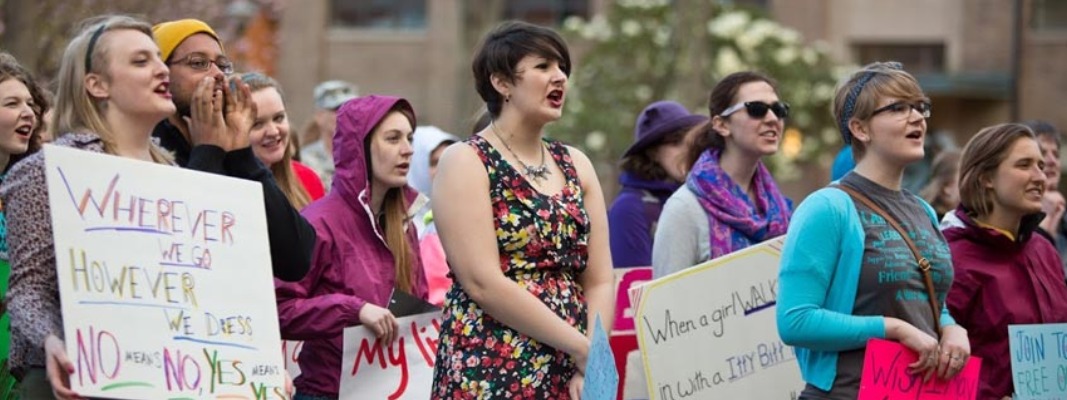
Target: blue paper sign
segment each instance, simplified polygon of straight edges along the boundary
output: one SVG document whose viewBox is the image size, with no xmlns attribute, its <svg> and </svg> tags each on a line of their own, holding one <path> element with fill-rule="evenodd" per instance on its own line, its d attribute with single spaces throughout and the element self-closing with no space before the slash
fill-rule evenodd
<svg viewBox="0 0 1067 400">
<path fill-rule="evenodd" d="M 581 396 L 581 400 L 616 400 L 619 381 L 619 375 L 615 363 L 614 358 L 607 335 L 602 326 L 600 315 L 597 315 L 591 345 L 587 362 L 583 390 Z"/>
<path fill-rule="evenodd" d="M 1009 325 L 1009 333 L 1012 377 L 1015 390 L 1014 400 L 1042 400 L 1067 398 L 1067 324 L 1041 324 L 1039 325 Z"/>
</svg>

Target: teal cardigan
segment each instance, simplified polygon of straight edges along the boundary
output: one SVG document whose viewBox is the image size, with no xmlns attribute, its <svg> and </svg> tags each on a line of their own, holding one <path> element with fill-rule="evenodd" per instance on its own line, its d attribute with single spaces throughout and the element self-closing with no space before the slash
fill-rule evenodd
<svg viewBox="0 0 1067 400">
<path fill-rule="evenodd" d="M 792 217 L 784 245 L 779 274 L 779 294 L 777 308 L 777 325 L 779 334 L 784 343 L 795 347 L 797 359 L 804 380 L 819 389 L 829 391 L 836 376 L 837 352 L 863 348 L 870 338 L 885 338 L 885 318 L 881 316 L 852 316 L 862 261 L 865 234 L 858 212 L 850 196 L 839 189 L 824 188 L 812 194 L 800 204 Z M 943 305 L 940 320 L 942 327 L 956 323 Z M 936 215 L 931 206 L 921 200 L 936 230 Z M 940 304 L 944 305 L 946 293 L 938 293 Z"/>
</svg>

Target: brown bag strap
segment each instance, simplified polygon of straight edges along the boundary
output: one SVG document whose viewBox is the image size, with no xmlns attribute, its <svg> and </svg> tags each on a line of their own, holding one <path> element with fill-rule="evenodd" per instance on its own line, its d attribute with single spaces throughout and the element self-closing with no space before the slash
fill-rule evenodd
<svg viewBox="0 0 1067 400">
<path fill-rule="evenodd" d="M 900 235 L 912 252 L 918 263 L 918 267 L 923 277 L 935 323 L 933 328 L 940 333 L 940 319 L 941 307 L 938 306 L 939 302 L 934 290 L 932 277 L 930 271 L 931 265 L 928 259 L 922 256 L 917 247 L 900 224 L 883 209 L 877 205 L 866 196 L 853 189 L 843 185 L 836 184 L 832 186 L 845 192 L 850 195 L 853 199 L 859 201 L 886 220 Z"/>
</svg>

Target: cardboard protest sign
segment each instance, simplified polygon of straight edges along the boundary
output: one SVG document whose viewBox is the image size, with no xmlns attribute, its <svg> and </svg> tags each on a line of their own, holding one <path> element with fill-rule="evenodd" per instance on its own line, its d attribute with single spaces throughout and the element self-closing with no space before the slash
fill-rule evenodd
<svg viewBox="0 0 1067 400">
<path fill-rule="evenodd" d="M 1067 398 L 1067 324 L 1055 324 L 1023 325 L 1009 325 L 1009 344 L 1011 356 L 1011 367 L 1015 393 L 1013 398 L 1019 400 L 1050 400 Z"/>
<path fill-rule="evenodd" d="M 71 387 L 81 395 L 116 399 L 237 397 L 244 398 L 284 398 L 284 372 L 261 184 L 56 146 L 46 146 L 44 151 L 54 234 L 57 270 L 67 350 L 76 370 L 71 376 Z"/>
<path fill-rule="evenodd" d="M 340 399 L 428 399 L 430 395 L 440 327 L 441 311 L 435 311 L 396 319 L 401 330 L 393 344 L 380 343 L 372 331 L 362 326 L 349 327 L 344 330 L 344 354 L 342 360 Z"/>
<path fill-rule="evenodd" d="M 971 356 L 962 370 L 954 377 L 947 381 L 934 377 L 924 382 L 923 375 L 914 375 L 908 372 L 908 365 L 918 360 L 918 354 L 899 343 L 880 339 L 870 339 L 867 344 L 858 400 L 910 399 L 925 400 L 956 399 L 960 400 L 975 399 L 977 395 L 977 388 L 981 364 L 980 358 Z"/>
<path fill-rule="evenodd" d="M 592 341 L 585 371 L 584 384 L 581 399 L 599 399 L 610 400 L 616 398 L 619 384 L 619 374 L 616 368 L 611 348 L 608 341 L 608 337 L 604 329 L 599 315 L 597 315 L 592 337 Z"/>
<path fill-rule="evenodd" d="M 775 311 L 777 292 L 777 279 L 782 239 L 777 238 L 659 279 L 632 290 L 638 305 L 635 321 L 651 399 L 673 400 L 685 398 L 704 399 L 794 399 L 803 386 L 793 348 L 783 345 L 777 334 Z"/>
</svg>

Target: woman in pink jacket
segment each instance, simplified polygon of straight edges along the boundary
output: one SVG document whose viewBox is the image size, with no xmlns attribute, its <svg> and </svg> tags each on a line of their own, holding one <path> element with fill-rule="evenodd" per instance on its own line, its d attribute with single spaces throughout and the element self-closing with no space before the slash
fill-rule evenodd
<svg viewBox="0 0 1067 400">
<path fill-rule="evenodd" d="M 414 111 L 406 100 L 394 97 L 372 95 L 347 101 L 340 109 L 333 146 L 336 170 L 330 194 L 304 208 L 302 214 L 316 230 L 318 239 L 313 254 L 312 267 L 303 280 L 293 283 L 278 283 L 276 290 L 281 332 L 284 339 L 305 340 L 299 361 L 302 374 L 294 381 L 297 393 L 294 399 L 336 399 L 339 392 L 344 328 L 361 324 L 371 330 L 385 343 L 390 343 L 397 337 L 399 328 L 387 305 L 394 289 L 426 300 L 427 286 L 419 254 L 416 232 L 410 220 L 408 209 L 417 192 L 406 183 L 413 151 L 412 140 L 415 123 Z"/>
</svg>

